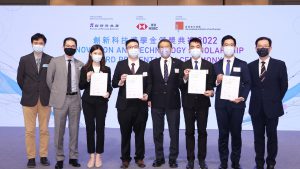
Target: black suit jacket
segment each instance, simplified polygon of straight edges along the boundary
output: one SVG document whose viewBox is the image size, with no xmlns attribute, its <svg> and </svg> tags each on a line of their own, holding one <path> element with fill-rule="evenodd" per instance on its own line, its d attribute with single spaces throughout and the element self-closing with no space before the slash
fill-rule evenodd
<svg viewBox="0 0 300 169">
<path fill-rule="evenodd" d="M 149 77 L 148 82 L 148 93 L 150 93 L 150 95 L 149 99 L 152 103 L 152 108 L 178 109 L 182 108 L 181 107 L 180 97 L 180 93 L 179 91 L 181 87 L 180 84 L 180 70 L 182 67 L 182 61 L 178 59 L 174 58 L 172 58 L 172 62 L 171 69 L 168 80 L 167 82 L 164 81 L 160 66 L 160 59 L 162 58 L 156 58 L 149 63 L 149 69 L 148 73 Z"/>
<path fill-rule="evenodd" d="M 255 60 L 248 65 L 252 81 L 251 90 L 251 94 L 249 112 L 250 115 L 255 116 L 261 112 L 262 107 L 265 113 L 268 118 L 279 117 L 283 115 L 284 113 L 283 109 L 282 100 L 288 88 L 287 69 L 285 63 L 282 61 L 270 58 L 266 74 L 265 79 L 262 83 L 259 78 L 259 60 Z"/>
<path fill-rule="evenodd" d="M 83 96 L 82 94 L 82 99 L 85 103 L 86 102 L 93 104 L 97 102 L 102 102 L 107 103 L 108 99 L 101 96 L 90 96 L 90 82 L 87 82 L 87 72 L 92 71 L 94 72 L 93 67 L 94 66 L 91 66 L 87 69 L 84 67 L 81 68 L 80 78 L 79 87 L 82 91 L 84 88 Z M 107 92 L 111 95 L 113 88 L 112 90 L 111 81 L 111 71 L 109 67 L 105 66 L 104 69 L 101 69 L 103 73 L 108 73 L 107 88 Z"/>
<path fill-rule="evenodd" d="M 182 98 L 182 104 L 183 108 L 193 108 L 195 107 L 206 108 L 211 106 L 210 99 L 210 98 L 202 94 L 189 94 L 188 91 L 188 80 L 185 84 L 183 78 L 185 69 L 193 69 L 192 63 L 192 59 L 190 59 L 183 63 L 181 73 L 180 79 L 182 84 L 182 92 L 181 90 Z M 201 61 L 200 70 L 207 70 L 208 72 L 208 74 L 206 76 L 206 90 L 214 90 L 215 73 L 214 72 L 213 64 L 206 60 L 202 59 Z"/>
<path fill-rule="evenodd" d="M 47 85 L 46 80 L 48 64 L 49 64 L 52 57 L 45 53 L 42 54 L 42 55 L 39 73 L 38 70 L 37 65 L 35 60 L 34 53 L 31 53 L 27 55 L 20 58 L 20 60 L 17 72 L 17 80 L 18 84 L 22 91 L 21 105 L 25 106 L 29 106 L 31 107 L 36 105 L 39 98 L 40 98 L 41 104 L 44 106 L 48 106 L 49 103 L 50 91 Z"/>
<path fill-rule="evenodd" d="M 231 76 L 236 76 L 240 77 L 240 84 L 239 93 L 239 97 L 242 97 L 246 100 L 237 104 L 227 100 L 220 99 L 220 98 L 222 83 L 221 84 L 217 86 L 215 100 L 215 107 L 221 108 L 226 106 L 228 103 L 231 107 L 236 108 L 244 108 L 246 107 L 245 103 L 247 99 L 250 89 L 251 84 L 251 80 L 250 75 L 247 64 L 246 62 L 241 60 L 237 58 L 235 58 L 234 61 L 230 75 Z M 214 64 L 214 68 L 216 75 L 220 74 L 224 74 L 223 69 L 223 58 L 216 63 Z M 234 71 L 234 67 L 240 68 L 240 72 L 238 72 Z"/>
<path fill-rule="evenodd" d="M 119 86 L 118 84 L 121 78 L 121 75 L 125 74 L 132 75 L 132 73 L 128 64 L 128 59 L 117 62 L 112 81 L 112 86 L 115 88 L 119 88 L 119 90 L 116 104 L 116 108 L 120 110 L 123 110 L 127 108 L 128 104 L 127 104 L 129 100 L 135 100 L 138 105 L 135 106 L 141 106 L 145 108 L 145 110 L 149 110 L 148 109 L 147 101 L 143 101 L 139 99 L 126 99 L 126 80 L 123 86 Z M 143 75 L 143 93 L 145 93 L 149 95 L 149 93 L 147 93 L 147 82 L 148 76 L 146 76 L 148 69 L 148 65 L 150 65 L 146 62 L 145 61 L 139 60 L 139 67 L 135 74 L 138 75 L 144 74 Z"/>
</svg>

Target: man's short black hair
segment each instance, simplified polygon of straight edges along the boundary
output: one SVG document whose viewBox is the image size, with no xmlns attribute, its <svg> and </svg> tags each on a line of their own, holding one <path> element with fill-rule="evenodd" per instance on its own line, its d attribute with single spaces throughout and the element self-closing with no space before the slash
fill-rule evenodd
<svg viewBox="0 0 300 169">
<path fill-rule="evenodd" d="M 46 45 L 47 40 L 45 36 L 44 35 L 40 33 L 38 33 L 34 34 L 31 38 L 31 42 L 32 44 L 34 40 L 36 40 L 43 39 L 43 40 Z"/>
<path fill-rule="evenodd" d="M 229 39 L 232 39 L 234 42 L 234 46 L 236 46 L 236 40 L 233 36 L 229 35 L 227 35 L 223 37 L 221 41 L 222 46 L 223 46 L 225 41 Z"/>
<path fill-rule="evenodd" d="M 255 44 L 257 47 L 258 42 L 262 40 L 267 40 L 269 42 L 270 48 L 272 45 L 272 40 L 270 38 L 266 37 L 258 37 L 260 38 L 256 39 Z"/>
<path fill-rule="evenodd" d="M 63 46 L 65 46 L 66 42 L 66 41 L 70 40 L 76 43 L 75 44 L 77 47 L 77 40 L 75 38 L 71 37 L 66 37 L 68 38 L 65 38 L 63 42 Z"/>
<path fill-rule="evenodd" d="M 200 38 L 198 38 L 194 37 L 190 39 L 189 42 L 189 47 L 192 42 L 199 43 L 200 43 L 201 47 L 202 46 L 202 42 Z"/>
<path fill-rule="evenodd" d="M 160 44 L 163 42 L 168 42 L 169 43 L 171 48 L 172 48 L 172 42 L 170 40 L 166 39 L 161 39 L 158 44 L 158 48 L 160 48 Z"/>
<path fill-rule="evenodd" d="M 130 39 L 128 40 L 127 40 L 125 44 L 125 45 L 127 49 L 127 45 L 132 42 L 136 42 L 139 46 L 139 41 L 136 39 Z"/>
</svg>

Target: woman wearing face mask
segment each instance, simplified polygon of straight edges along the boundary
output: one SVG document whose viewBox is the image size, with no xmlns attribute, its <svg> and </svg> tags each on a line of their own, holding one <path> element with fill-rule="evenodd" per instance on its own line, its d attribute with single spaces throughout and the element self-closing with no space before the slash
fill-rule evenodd
<svg viewBox="0 0 300 169">
<path fill-rule="evenodd" d="M 102 167 L 102 160 L 101 155 L 104 151 L 104 136 L 105 120 L 108 107 L 108 100 L 110 95 L 112 91 L 111 82 L 111 71 L 109 67 L 105 66 L 105 61 L 104 50 L 101 45 L 93 45 L 90 50 L 87 63 L 85 65 L 81 70 L 80 80 L 79 87 L 82 91 L 84 88 L 84 92 L 82 96 L 82 107 L 86 125 L 87 141 L 87 145 L 88 153 L 90 154 L 90 158 L 87 165 L 88 168 L 97 167 Z M 90 86 L 91 76 L 95 73 L 108 73 L 107 86 L 107 92 L 105 96 L 90 96 Z M 95 137 L 95 130 L 96 132 L 96 140 Z"/>
</svg>

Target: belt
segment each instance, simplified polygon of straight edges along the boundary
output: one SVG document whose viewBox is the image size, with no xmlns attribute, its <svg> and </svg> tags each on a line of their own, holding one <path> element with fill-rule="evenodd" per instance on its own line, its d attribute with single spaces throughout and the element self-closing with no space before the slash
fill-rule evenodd
<svg viewBox="0 0 300 169">
<path fill-rule="evenodd" d="M 66 95 L 77 95 L 78 92 L 68 92 L 70 93 L 66 93 Z"/>
</svg>

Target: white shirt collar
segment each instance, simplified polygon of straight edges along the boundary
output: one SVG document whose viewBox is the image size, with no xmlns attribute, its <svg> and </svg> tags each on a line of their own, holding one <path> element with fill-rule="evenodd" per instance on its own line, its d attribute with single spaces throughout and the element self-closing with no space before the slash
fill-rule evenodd
<svg viewBox="0 0 300 169">
<path fill-rule="evenodd" d="M 265 62 L 265 65 L 269 63 L 271 57 L 269 55 L 268 57 L 264 62 Z M 259 63 L 263 62 L 263 60 L 262 61 L 259 57 Z"/>
</svg>

